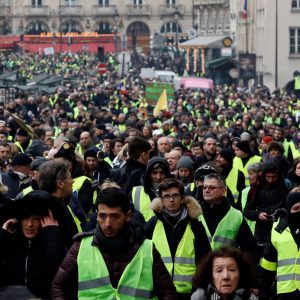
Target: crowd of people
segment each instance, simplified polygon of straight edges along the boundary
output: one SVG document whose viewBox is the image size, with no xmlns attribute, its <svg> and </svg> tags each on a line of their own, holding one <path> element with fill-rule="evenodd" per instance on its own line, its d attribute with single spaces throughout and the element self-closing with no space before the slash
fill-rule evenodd
<svg viewBox="0 0 300 300">
<path fill-rule="evenodd" d="M 54 57 L 26 54 L 0 55 L 0 71 L 15 70 L 25 78 L 44 73 L 64 76 L 64 84 L 57 87 L 55 93 L 35 95 L 24 92 L 15 95 L 15 99 L 0 103 L 0 299 L 8 299 L 14 294 L 23 299 L 142 299 L 242 300 L 300 299 L 300 132 L 299 128 L 300 100 L 296 94 L 277 89 L 272 93 L 265 87 L 240 88 L 234 84 L 219 86 L 207 91 L 178 89 L 168 101 L 168 108 L 154 114 L 154 105 L 147 101 L 145 82 L 139 75 L 140 67 L 158 67 L 179 71 L 184 64 L 181 57 L 172 58 L 167 52 L 156 56 L 134 53 L 128 73 L 122 76 L 116 59 L 111 55 L 107 56 L 108 71 L 105 75 L 97 73 L 97 57 L 89 54 L 62 54 Z"/>
</svg>

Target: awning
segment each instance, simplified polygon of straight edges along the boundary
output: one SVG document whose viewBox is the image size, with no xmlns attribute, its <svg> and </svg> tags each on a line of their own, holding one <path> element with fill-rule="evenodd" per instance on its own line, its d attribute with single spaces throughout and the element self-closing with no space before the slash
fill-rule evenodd
<svg viewBox="0 0 300 300">
<path fill-rule="evenodd" d="M 224 36 L 217 35 L 213 35 L 211 36 L 199 36 L 193 39 L 191 39 L 182 43 L 179 44 L 179 48 L 205 48 L 210 47 L 214 44 L 219 43 L 221 44 L 224 38 Z"/>
<path fill-rule="evenodd" d="M 212 68 L 216 68 L 224 65 L 230 62 L 231 58 L 232 57 L 220 57 L 215 59 L 214 59 L 206 62 L 205 65 L 206 69 Z"/>
</svg>

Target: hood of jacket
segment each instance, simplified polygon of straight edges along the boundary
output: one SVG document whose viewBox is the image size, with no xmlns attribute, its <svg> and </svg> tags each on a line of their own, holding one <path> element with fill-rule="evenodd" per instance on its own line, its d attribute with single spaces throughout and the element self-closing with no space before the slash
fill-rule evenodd
<svg viewBox="0 0 300 300">
<path fill-rule="evenodd" d="M 188 214 L 191 219 L 198 219 L 198 218 L 202 213 L 202 209 L 200 205 L 196 199 L 194 197 L 190 196 L 185 196 L 183 201 L 183 205 L 186 207 Z M 153 199 L 153 200 L 150 205 L 150 209 L 151 209 L 156 213 L 162 213 L 164 206 L 162 199 L 160 197 Z"/>
<path fill-rule="evenodd" d="M 166 178 L 168 178 L 172 177 L 170 170 L 169 165 L 166 159 L 162 157 L 156 156 L 154 157 L 152 157 L 148 162 L 145 174 L 143 180 L 145 189 L 148 190 L 151 186 L 152 183 L 151 178 L 151 173 L 154 167 L 159 164 L 160 167 L 164 170 L 166 174 Z"/>
</svg>

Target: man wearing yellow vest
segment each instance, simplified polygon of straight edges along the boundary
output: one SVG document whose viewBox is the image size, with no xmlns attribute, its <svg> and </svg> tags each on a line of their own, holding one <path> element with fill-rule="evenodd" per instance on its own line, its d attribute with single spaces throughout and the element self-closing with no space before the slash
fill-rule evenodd
<svg viewBox="0 0 300 300">
<path fill-rule="evenodd" d="M 171 275 L 177 291 L 177 299 L 185 300 L 190 298 L 190 294 L 192 290 L 192 278 L 194 274 L 198 260 L 210 250 L 210 245 L 203 226 L 197 219 L 201 213 L 201 208 L 194 197 L 184 197 L 184 185 L 175 178 L 167 178 L 159 185 L 159 192 L 160 198 L 154 199 L 151 203 L 151 207 L 155 214 L 146 224 L 146 237 L 151 238 L 161 255 L 166 267 Z"/>
<path fill-rule="evenodd" d="M 241 212 L 230 205 L 226 197 L 226 183 L 224 178 L 219 174 L 215 173 L 205 176 L 203 184 L 203 201 L 200 203 L 202 208 L 203 212 L 199 219 L 203 224 L 211 244 L 212 249 L 218 249 L 225 246 L 234 247 L 239 247 L 243 251 L 251 253 L 254 261 L 258 261 L 258 251 L 256 242 L 248 225 Z"/>
<path fill-rule="evenodd" d="M 242 208 L 241 207 L 241 193 L 245 186 L 245 177 L 243 173 L 239 170 L 234 167 L 233 166 L 234 152 L 229 148 L 224 148 L 218 153 L 216 160 L 216 165 L 221 168 L 221 175 L 225 178 L 227 187 L 227 198 L 232 206 L 238 209 Z"/>
<path fill-rule="evenodd" d="M 29 136 L 28 132 L 25 130 L 21 128 L 17 131 L 16 136 L 16 140 L 15 144 L 21 153 L 25 153 L 25 152 L 29 145 L 31 145 L 32 141 Z"/>
<path fill-rule="evenodd" d="M 261 268 L 260 296 L 264 299 L 270 299 L 271 287 L 276 275 L 277 286 L 277 290 L 276 292 L 278 300 L 293 300 L 300 299 L 300 216 L 300 192 L 293 192 L 287 197 L 286 204 L 287 214 L 281 217 L 278 221 L 274 223 L 271 235 L 271 242 L 260 264 Z"/>
<path fill-rule="evenodd" d="M 139 210 L 143 215 L 147 222 L 154 214 L 150 208 L 150 204 L 153 199 L 159 196 L 159 185 L 165 178 L 169 178 L 173 175 L 171 175 L 168 163 L 165 159 L 161 157 L 155 156 L 148 161 L 147 167 L 143 181 L 143 185 L 133 187 L 131 194 L 132 199 L 135 209 Z"/>
<path fill-rule="evenodd" d="M 239 141 L 235 146 L 234 150 L 236 156 L 233 161 L 233 167 L 243 172 L 245 177 L 245 183 L 246 187 L 250 185 L 248 173 L 247 169 L 249 165 L 261 161 L 261 157 L 253 154 L 250 147 L 250 143 L 248 141 L 244 140 L 243 141 Z"/>
<path fill-rule="evenodd" d="M 97 200 L 97 225 L 94 232 L 84 233 L 77 236 L 73 245 L 59 269 L 52 286 L 52 299 L 158 299 L 171 300 L 176 299 L 176 290 L 158 252 L 151 241 L 144 238 L 143 228 L 139 226 L 134 226 L 131 220 L 130 202 L 127 194 L 118 188 L 110 187 L 101 191 Z"/>
</svg>

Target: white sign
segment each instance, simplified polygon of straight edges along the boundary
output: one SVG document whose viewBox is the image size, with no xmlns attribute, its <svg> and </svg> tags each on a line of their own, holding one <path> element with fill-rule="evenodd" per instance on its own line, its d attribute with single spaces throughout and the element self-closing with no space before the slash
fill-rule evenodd
<svg viewBox="0 0 300 300">
<path fill-rule="evenodd" d="M 55 51 L 54 53 L 54 48 L 52 47 L 47 47 L 49 48 L 44 48 L 44 54 L 47 55 L 54 55 Z"/>
</svg>

